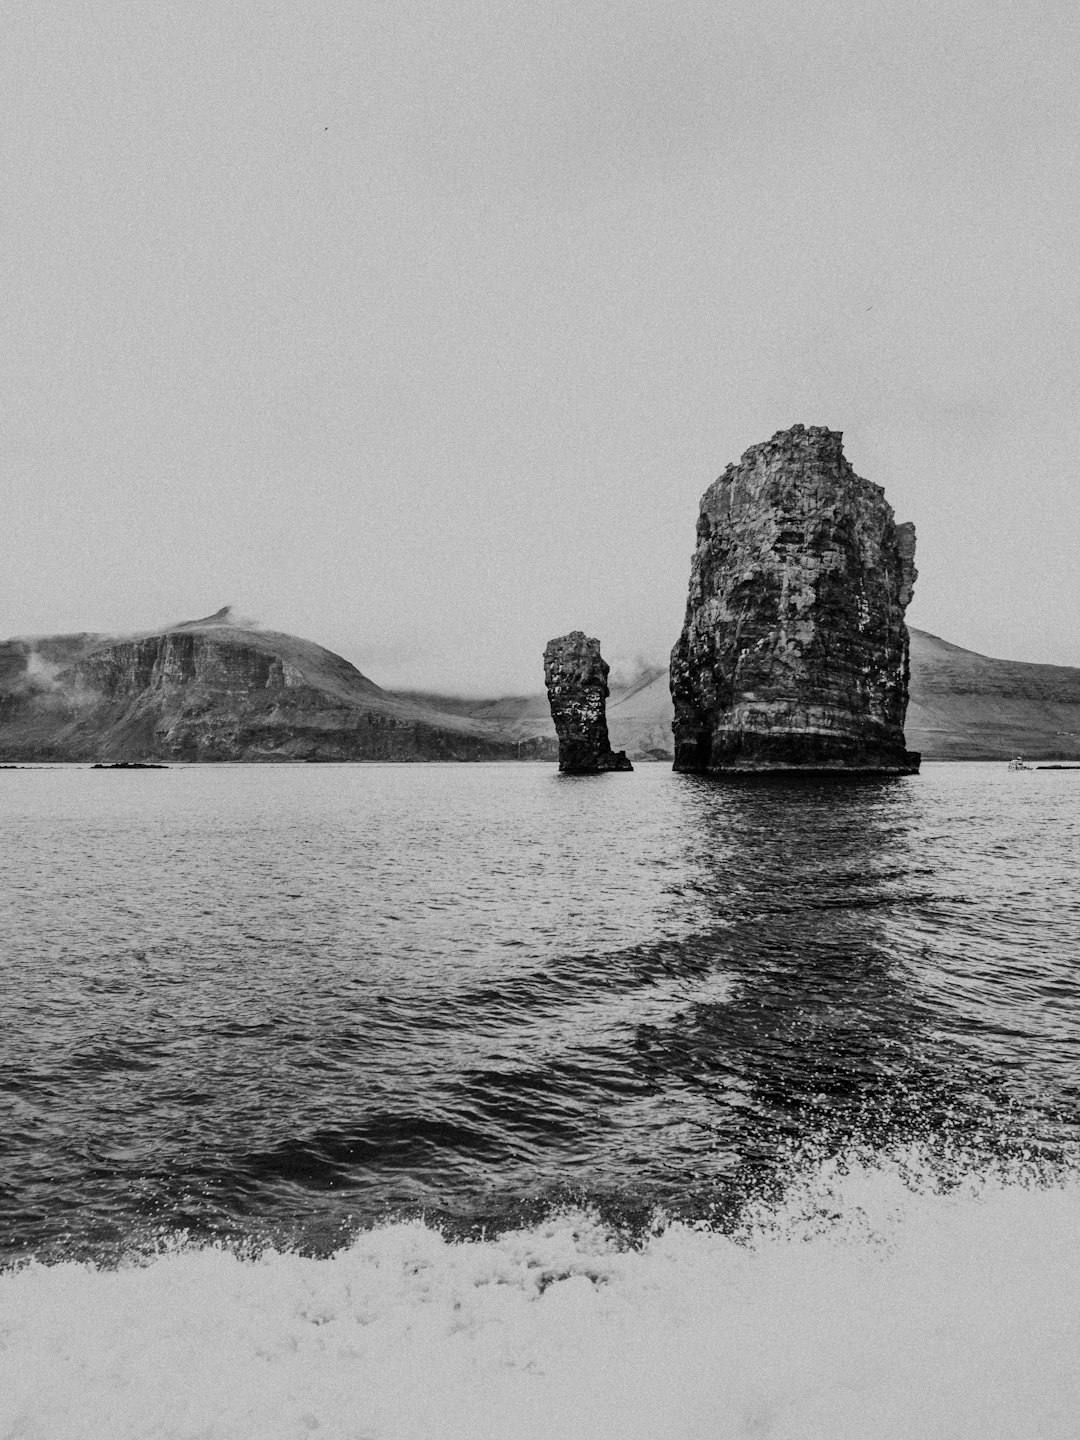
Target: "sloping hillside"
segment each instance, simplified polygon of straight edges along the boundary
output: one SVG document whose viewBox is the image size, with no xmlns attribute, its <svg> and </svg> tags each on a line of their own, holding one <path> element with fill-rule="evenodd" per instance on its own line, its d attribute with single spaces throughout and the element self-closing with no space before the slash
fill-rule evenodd
<svg viewBox="0 0 1080 1440">
<path fill-rule="evenodd" d="M 631 759 L 673 759 L 671 720 L 673 713 L 666 668 L 652 667 L 628 687 L 612 685 L 606 711 L 612 749 L 627 751 Z M 524 743 L 550 742 L 557 757 L 557 742 L 547 697 L 543 692 L 522 696 L 506 696 L 493 699 L 442 696 L 432 692 L 407 692 L 402 696 L 415 703 L 438 707 L 492 726 L 508 739 Z"/>
<path fill-rule="evenodd" d="M 629 687 L 613 689 L 608 704 L 607 714 L 610 740 L 614 749 L 625 749 L 631 759 L 674 759 L 672 728 L 673 709 L 667 667 L 657 667 L 646 672 Z"/>
<path fill-rule="evenodd" d="M 552 746 L 519 746 L 491 722 L 442 711 L 386 692 L 338 655 L 299 638 L 235 623 L 228 610 L 162 631 L 117 638 L 93 634 L 14 640 L 0 644 L 0 760 L 460 760 L 525 758 L 533 751 L 555 750 Z"/>
<path fill-rule="evenodd" d="M 394 692 L 399 699 L 421 706 L 465 717 L 488 726 L 508 740 L 515 743 L 539 736 L 550 736 L 555 747 L 553 752 L 557 758 L 557 745 L 547 697 L 543 692 L 531 695 L 502 697 L 491 699 L 448 696 L 426 691 Z"/>
<path fill-rule="evenodd" d="M 912 629 L 910 699 L 905 731 L 909 748 L 921 750 L 925 758 L 1005 758 L 1020 753 L 1035 759 L 1080 759 L 1080 669 L 994 659 L 961 648 L 928 633 Z"/>
</svg>

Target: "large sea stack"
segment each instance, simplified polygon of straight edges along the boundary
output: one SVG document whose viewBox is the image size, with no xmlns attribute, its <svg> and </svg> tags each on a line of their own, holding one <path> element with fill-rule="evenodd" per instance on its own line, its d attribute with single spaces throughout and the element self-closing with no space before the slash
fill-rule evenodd
<svg viewBox="0 0 1080 1440">
<path fill-rule="evenodd" d="M 630 771 L 633 767 L 624 752 L 613 752 L 610 745 L 605 715 L 609 667 L 601 657 L 599 640 L 576 631 L 548 642 L 544 653 L 545 679 L 552 715 L 559 741 L 559 770 L 571 774 L 592 774 L 607 771 Z"/>
<path fill-rule="evenodd" d="M 908 697 L 908 632 L 903 618 L 916 579 L 914 526 L 897 525 L 882 488 L 856 475 L 843 453 L 841 432 L 797 425 L 750 449 L 709 487 L 701 501 L 684 628 L 671 656 L 670 680 L 674 709 L 675 769 L 682 771 L 843 770 L 884 773 L 915 773 L 920 756 L 906 749 L 903 729 Z"/>
</svg>

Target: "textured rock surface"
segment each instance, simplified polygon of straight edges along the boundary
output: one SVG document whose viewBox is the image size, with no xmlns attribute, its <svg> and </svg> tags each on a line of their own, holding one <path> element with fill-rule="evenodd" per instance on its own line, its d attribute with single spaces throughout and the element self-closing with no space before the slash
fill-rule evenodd
<svg viewBox="0 0 1080 1440">
<path fill-rule="evenodd" d="M 381 689 L 340 656 L 296 637 L 232 623 L 227 611 L 158 633 L 119 638 L 88 634 L 0 643 L 0 758 L 9 760 L 172 761 L 251 760 L 492 760 L 554 755 L 551 742 L 517 743 L 507 740 L 495 725 L 406 700 Z"/>
<path fill-rule="evenodd" d="M 906 751 L 903 730 L 907 702 L 909 638 L 903 616 L 915 582 L 913 525 L 896 525 L 882 488 L 857 476 L 842 452 L 841 434 L 821 427 L 797 426 L 751 448 L 708 488 L 701 501 L 684 628 L 671 656 L 670 683 L 674 707 L 675 769 L 687 771 L 757 770 L 795 767 L 910 772 L 918 768 L 919 756 Z"/>
<path fill-rule="evenodd" d="M 551 712 L 559 742 L 559 770 L 568 773 L 583 774 L 617 770 L 631 770 L 632 766 L 624 752 L 613 753 L 610 745 L 605 715 L 609 668 L 601 657 L 599 640 L 576 631 L 549 641 L 544 653 L 544 672 Z"/>
</svg>

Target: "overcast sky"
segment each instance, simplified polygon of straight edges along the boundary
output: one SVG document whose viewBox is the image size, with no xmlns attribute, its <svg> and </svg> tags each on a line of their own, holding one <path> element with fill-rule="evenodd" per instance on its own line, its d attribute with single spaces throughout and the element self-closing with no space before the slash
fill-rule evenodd
<svg viewBox="0 0 1080 1440">
<path fill-rule="evenodd" d="M 545 640 L 574 627 L 599 635 L 608 657 L 664 657 L 680 629 L 699 497 L 745 448 L 798 421 L 843 430 L 847 456 L 917 528 L 919 580 L 908 621 L 987 654 L 1080 665 L 1078 247 L 1080 12 L 1073 3 L 691 0 L 667 4 L 582 0 L 358 0 L 300 3 L 6 0 L 0 56 L 0 362 L 3 372 L 0 634 L 151 628 L 228 604 L 341 651 L 379 682 L 475 691 L 540 688 Z"/>
</svg>

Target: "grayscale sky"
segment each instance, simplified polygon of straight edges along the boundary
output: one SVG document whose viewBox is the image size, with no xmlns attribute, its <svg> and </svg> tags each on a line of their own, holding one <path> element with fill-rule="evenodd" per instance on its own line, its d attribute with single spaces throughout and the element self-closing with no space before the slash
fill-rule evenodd
<svg viewBox="0 0 1080 1440">
<path fill-rule="evenodd" d="M 1072 2 L 691 0 L 666 4 L 584 0 L 325 0 L 321 2 L 6 0 L 0 56 L 0 362 L 3 366 L 0 634 L 151 628 L 228 604 L 345 653 L 379 682 L 480 691 L 541 688 L 544 641 L 573 627 L 601 636 L 608 657 L 664 658 L 681 625 L 698 498 L 743 449 L 798 421 L 844 430 L 847 456 L 917 528 L 920 577 L 909 621 L 991 655 L 1080 665 L 1078 249 L 1080 11 Z"/>
</svg>

